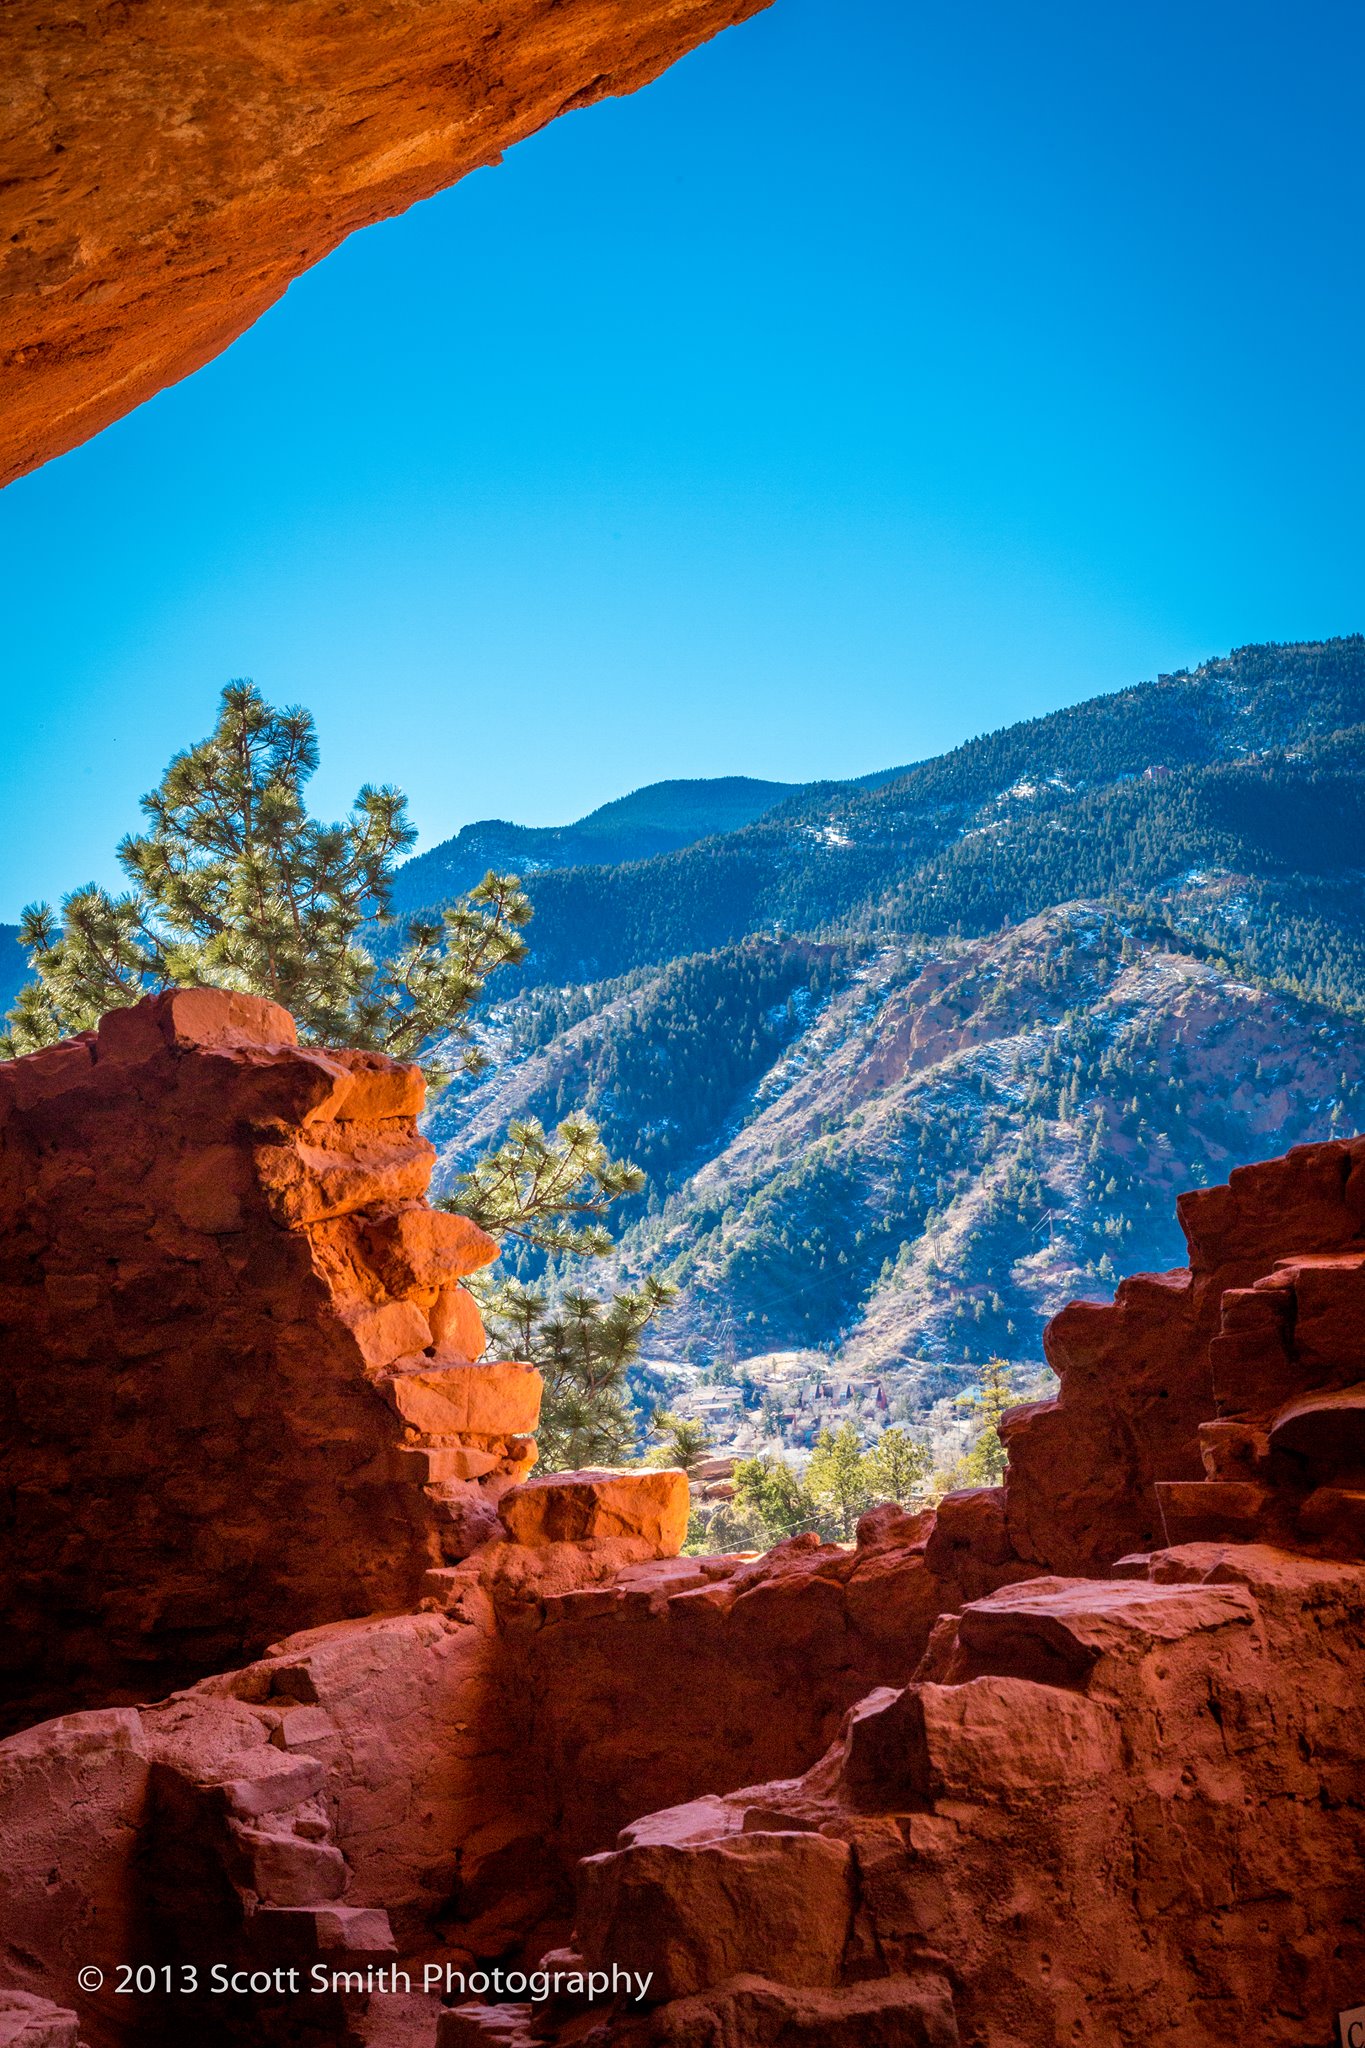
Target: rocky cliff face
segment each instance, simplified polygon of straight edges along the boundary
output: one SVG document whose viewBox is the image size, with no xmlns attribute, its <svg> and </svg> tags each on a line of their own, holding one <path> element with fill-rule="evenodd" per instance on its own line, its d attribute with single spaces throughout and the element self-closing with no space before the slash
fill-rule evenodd
<svg viewBox="0 0 1365 2048">
<path fill-rule="evenodd" d="M 55 16 L 40 0 L 18 0 L 5 11 L 6 83 L 0 126 L 6 171 L 1 196 L 0 485 L 72 447 L 217 354 L 348 234 L 437 192 L 568 110 L 642 86 L 696 44 L 759 11 L 768 0 L 409 0 L 336 9 L 320 0 L 246 0 L 228 12 L 203 0 L 74 5 Z"/>
<path fill-rule="evenodd" d="M 468 1243 L 418 1269 L 426 1219 L 405 1069 L 293 1049 L 280 1014 L 213 996 L 169 997 L 9 1072 L 7 1247 L 23 1313 L 4 1370 L 28 1390 L 11 1432 L 25 1475 L 13 1493 L 58 1565 L 75 1544 L 96 1599 L 112 1569 L 88 1537 L 87 1488 L 111 1552 L 113 1484 L 138 1442 L 203 1441 L 224 1484 L 223 1427 L 248 1481 L 167 1546 L 188 1464 L 143 1456 L 122 1499 L 116 1680 L 135 1664 L 134 1589 L 155 1646 L 168 1587 L 267 1628 L 303 1584 L 318 1623 L 156 1705 L 105 1705 L 30 1726 L 0 1745 L 0 2009 L 43 2039 L 115 2048 L 141 2041 L 342 2042 L 378 2048 L 793 2048 L 1055 2048 L 1059 2040 L 1211 2048 L 1246 2035 L 1278 2048 L 1324 2043 L 1365 1982 L 1356 1876 L 1365 1839 L 1365 1383 L 1365 1140 L 1305 1147 L 1182 1200 L 1190 1267 L 1123 1283 L 1114 1302 L 1070 1307 L 1047 1334 L 1062 1393 L 1009 1418 L 1007 1484 L 947 1498 L 935 1514 L 874 1510 L 849 1549 L 801 1536 L 763 1557 L 678 1557 L 687 1503 L 681 1474 L 490 1475 L 482 1523 L 443 1550 L 439 1489 L 357 1474 L 358 1451 L 403 1455 L 400 1379 L 434 1400 L 457 1373 L 460 1456 L 477 1447 L 474 1365 L 427 1348 L 366 1358 L 365 1333 L 436 1316 Z M 33 1539 L 25 1627 L 52 1667 L 87 1639 L 72 1579 L 39 1580 Z M 119 1961 L 201 1971 L 196 1992 L 117 1994 Z M 142 1294 L 124 1303 L 46 1283 L 138 1264 Z M 647 1994 L 585 2001 L 573 1987 L 616 1968 L 648 1981 Z M 215 1996 L 202 1974 L 212 1962 L 258 1974 L 252 1996 Z M 184 1307 L 171 1284 L 184 1264 L 225 1279 Z M 224 1393 L 190 1427 L 178 1406 L 196 1375 Z M 324 1989 L 297 1991 L 277 1974 L 318 1964 Z M 156 1331 L 130 1367 L 118 1336 Z M 75 1971 L 95 1962 L 107 1987 L 83 1994 Z M 85 1451 L 71 1419 L 74 1388 L 85 1389 Z M 390 1611 L 346 1617 L 352 1593 Z M 539 1968 L 549 1995 L 517 1997 Z"/>
<path fill-rule="evenodd" d="M 524 999 L 495 1039 L 490 1074 L 445 1096 L 423 1125 L 438 1147 L 436 1184 L 448 1184 L 519 1115 L 552 1120 L 565 1104 L 585 1102 L 615 1147 L 641 1162 L 659 1199 L 629 1225 L 618 1258 L 623 1278 L 664 1271 L 681 1292 L 651 1343 L 661 1359 L 743 1359 L 810 1347 L 839 1354 L 808 1361 L 804 1412 L 784 1427 L 788 1446 L 812 1437 L 813 1389 L 826 1375 L 869 1387 L 887 1373 L 899 1423 L 937 1422 L 990 1356 L 1040 1362 L 1044 1323 L 1076 1295 L 1110 1291 L 1122 1271 L 1171 1264 L 1182 1255 L 1174 1197 L 1299 1140 L 1325 1140 L 1365 1116 L 1365 1031 L 1356 1019 L 1256 985 L 1227 966 L 1183 951 L 1101 904 L 1069 904 L 989 938 L 933 942 L 886 939 L 844 964 L 837 948 L 768 940 L 597 992 L 553 1031 Z M 746 1421 L 737 1390 L 729 1423 L 708 1417 L 725 1443 Z"/>
<path fill-rule="evenodd" d="M 427 1567 L 463 1553 L 495 1527 L 494 1501 L 531 1468 L 540 1379 L 529 1366 L 477 1364 L 485 1337 L 462 1278 L 495 1255 L 493 1242 L 464 1220 L 428 1208 L 423 1197 L 434 1154 L 414 1123 L 424 1095 L 421 1073 L 378 1056 L 299 1049 L 288 1014 L 255 998 L 179 990 L 106 1018 L 97 1033 L 0 1068 L 0 1512 L 5 1537 L 0 1592 L 5 1640 L 3 1696 L 10 1725 L 56 1707 L 142 1698 L 235 1662 L 298 1626 L 412 1603 Z"/>
</svg>

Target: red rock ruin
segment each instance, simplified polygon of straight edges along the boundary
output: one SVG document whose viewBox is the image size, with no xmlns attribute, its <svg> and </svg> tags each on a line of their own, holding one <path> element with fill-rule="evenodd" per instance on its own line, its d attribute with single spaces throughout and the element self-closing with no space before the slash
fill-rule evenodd
<svg viewBox="0 0 1365 2048">
<path fill-rule="evenodd" d="M 3 29 L 6 89 L 0 108 L 0 485 L 71 448 L 218 354 L 282 295 L 289 283 L 353 232 L 440 191 L 568 110 L 639 88 L 700 42 L 760 11 L 769 0 L 364 0 L 338 8 L 327 0 L 237 0 L 229 9 L 200 0 L 83 0 L 55 10 L 41 0 L 7 0 Z"/>
<path fill-rule="evenodd" d="M 1056 2048 L 1056 2043 L 1325 2045 L 1338 2010 L 1365 2002 L 1365 1742 L 1358 1713 L 1365 1654 L 1365 1140 L 1303 1148 L 1182 1201 L 1190 1270 L 1125 1281 L 1112 1305 L 1074 1304 L 1048 1332 L 1061 1395 L 1009 1417 L 1007 1485 L 949 1497 L 934 1514 L 875 1510 L 850 1550 L 799 1537 L 762 1558 L 677 1556 L 687 1507 L 680 1474 L 551 1475 L 528 1480 L 526 1369 L 483 1364 L 461 1278 L 489 1249 L 469 1228 L 427 1209 L 416 1074 L 376 1058 L 299 1050 L 283 1012 L 212 992 L 175 992 L 3 1071 L 6 1636 L 11 1721 L 28 1720 L 0 1749 L 0 2042 L 365 2042 L 372 2048 L 793 2048 Z M 283 1972 L 323 1966 L 323 1992 L 119 1994 L 119 1962 Z M 446 1977 L 543 1965 L 550 1976 L 619 1969 L 650 1979 L 647 2000 L 491 1999 Z M 93 1962 L 107 1982 L 85 1994 L 75 1972 Z"/>
<path fill-rule="evenodd" d="M 106 1017 L 97 1033 L 0 1068 L 0 1417 L 0 1497 L 9 1505 L 0 1594 L 6 1649 L 1 1696 L 11 1724 L 41 1708 L 141 1699 L 249 1656 L 291 1629 L 414 1602 L 426 1568 L 462 1555 L 496 1527 L 495 1499 L 531 1468 L 539 1379 L 528 1366 L 471 1367 L 485 1347 L 476 1307 L 459 1281 L 495 1255 L 494 1242 L 462 1219 L 429 1209 L 423 1198 L 435 1154 L 415 1126 L 424 1091 L 420 1072 L 377 1056 L 299 1049 L 288 1013 L 254 998 L 185 989 Z"/>
</svg>

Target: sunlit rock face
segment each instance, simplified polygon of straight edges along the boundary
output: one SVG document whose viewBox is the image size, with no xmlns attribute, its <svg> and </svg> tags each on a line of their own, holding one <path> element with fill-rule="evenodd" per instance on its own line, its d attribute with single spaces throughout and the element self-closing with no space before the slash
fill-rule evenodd
<svg viewBox="0 0 1365 2048">
<path fill-rule="evenodd" d="M 9 1726 L 57 1709 L 142 1698 L 236 1662 L 294 1628 L 414 1603 L 426 1569 L 460 1558 L 498 1528 L 496 1502 L 531 1470 L 541 1380 L 529 1365 L 479 1361 L 485 1338 L 462 1280 L 496 1255 L 495 1243 L 473 1225 L 425 1203 L 433 1149 L 415 1128 L 424 1093 L 421 1071 L 374 1054 L 299 1048 L 288 1013 L 255 997 L 181 989 L 107 1016 L 98 1031 L 0 1067 L 0 1611 L 6 1640 L 0 1694 Z"/>
<path fill-rule="evenodd" d="M 227 9 L 201 0 L 86 0 L 55 11 L 42 0 L 13 0 L 4 13 L 6 90 L 0 109 L 0 484 L 71 448 L 216 355 L 343 237 L 439 191 L 568 110 L 643 86 L 687 50 L 763 8 L 766 0 L 367 0 L 340 9 L 329 0 L 245 0 Z"/>
<path fill-rule="evenodd" d="M 0 1071 L 0 1477 L 10 1738 L 0 1741 L 0 2036 L 45 2048 L 128 2048 L 181 2039 L 266 2048 L 536 2048 L 1055 2048 L 1062 2041 L 1215 2048 L 1253 2032 L 1269 2048 L 1324 2041 L 1365 1980 L 1357 1879 L 1365 1833 L 1365 1139 L 1300 1148 L 1181 1201 L 1191 1265 L 1062 1312 L 1047 1334 L 1061 1394 L 1008 1416 L 1006 1484 L 948 1496 L 935 1510 L 873 1509 L 848 1547 L 800 1534 L 763 1556 L 684 1557 L 685 1475 L 639 1468 L 530 1477 L 539 1385 L 529 1366 L 486 1360 L 465 1279 L 493 1250 L 480 1231 L 427 1205 L 418 1071 L 372 1055 L 299 1048 L 287 1014 L 252 997 L 175 990 Z M 137 2007 L 79 1972 L 135 1954 L 164 1968 L 211 1959 L 247 1972 L 340 1967 L 355 1985 L 310 2002 L 157 1992 Z M 444 1977 L 511 1963 L 575 1980 L 623 1969 L 648 1996 L 483 2003 Z M 371 1975 L 400 1963 L 414 1988 L 397 1994 Z"/>
</svg>

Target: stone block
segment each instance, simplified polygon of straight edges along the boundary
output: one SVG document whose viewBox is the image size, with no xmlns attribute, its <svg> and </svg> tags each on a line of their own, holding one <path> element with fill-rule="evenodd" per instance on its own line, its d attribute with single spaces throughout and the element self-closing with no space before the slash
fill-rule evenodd
<svg viewBox="0 0 1365 2048">
<path fill-rule="evenodd" d="M 366 1224 L 364 1236 L 370 1259 L 391 1294 L 400 1295 L 457 1280 L 491 1263 L 497 1257 L 497 1242 L 469 1219 L 438 1209 L 410 1206 Z"/>
<path fill-rule="evenodd" d="M 1169 1545 L 1200 1541 L 1253 1540 L 1271 1496 L 1269 1488 L 1252 1480 L 1158 1481 L 1156 1489 Z"/>
<path fill-rule="evenodd" d="M 1201 1631 L 1249 1624 L 1254 1614 L 1249 1596 L 1239 1587 L 1190 1588 L 1041 1577 L 1005 1588 L 965 1607 L 957 1620 L 957 1638 L 964 1663 L 973 1675 L 989 1673 L 1063 1687 L 1082 1687 L 1101 1656 L 1131 1662 L 1140 1658 L 1154 1642 L 1174 1642 Z M 1197 1482 L 1191 1491 L 1218 1490 Z"/>
<path fill-rule="evenodd" d="M 689 1487 L 682 1471 L 646 1469 L 548 1473 L 527 1480 L 504 1495 L 498 1509 L 512 1539 L 531 1546 L 563 1542 L 588 1542 L 625 1537 L 642 1539 L 656 1546 L 660 1555 L 676 1556 L 685 1537 L 689 1510 Z"/>
<path fill-rule="evenodd" d="M 145 1008 L 151 1015 L 165 1044 L 178 1047 L 226 1050 L 249 1048 L 276 1048 L 298 1044 L 294 1019 L 284 1007 L 253 995 L 209 987 L 171 988 L 127 1013 L 114 1012 L 102 1020 L 100 1028 L 101 1056 L 107 1029 L 115 1039 L 125 1039 L 134 1028 L 125 1020 Z"/>
<path fill-rule="evenodd" d="M 287 1752 L 301 1751 L 312 1752 L 334 1748 L 338 1740 L 337 1729 L 331 1717 L 320 1707 L 314 1704 L 301 1704 L 284 1713 L 279 1725 L 272 1730 L 271 1739 L 275 1746 Z"/>
<path fill-rule="evenodd" d="M 428 1320 L 412 1302 L 394 1301 L 374 1307 L 351 1311 L 345 1317 L 368 1370 L 377 1371 L 392 1365 L 399 1359 L 424 1352 L 432 1342 Z"/>
<path fill-rule="evenodd" d="M 808 1832 L 754 1832 L 694 1845 L 648 1844 L 584 1858 L 578 1872 L 578 1940 L 590 1968 L 622 1967 L 640 1975 L 652 1972 L 651 1997 L 679 1997 L 717 1985 L 744 1972 L 773 1977 L 793 1986 L 830 1986 L 837 1982 L 852 1913 L 852 1856 L 847 1842 Z"/>
<path fill-rule="evenodd" d="M 1213 1389 L 1219 1411 L 1225 1414 L 1256 1413 L 1278 1404 L 1301 1383 L 1290 1353 L 1289 1338 L 1294 1303 L 1292 1290 L 1285 1286 L 1259 1287 L 1223 1290 L 1220 1302 L 1220 1328 L 1209 1347 Z"/>
<path fill-rule="evenodd" d="M 258 1145 L 254 1155 L 255 1171 L 277 1220 L 291 1227 L 417 1198 L 424 1193 L 435 1159 L 434 1146 L 414 1132 L 356 1131 L 349 1124 L 310 1125 L 307 1139 Z"/>
<path fill-rule="evenodd" d="M 1120 1767 L 1119 1723 L 1111 1709 L 1057 1686 L 1010 1676 L 984 1675 L 956 1684 L 919 1683 L 907 1695 L 907 1706 L 920 1725 L 912 1737 L 907 1733 L 907 1757 L 919 1756 L 924 1775 L 918 1786 L 920 1802 L 943 1799 L 1007 1803 L 1045 1801 L 1107 1779 Z"/>
<path fill-rule="evenodd" d="M 481 1359 L 487 1344 L 487 1336 L 477 1305 L 467 1289 L 456 1285 L 443 1287 L 428 1314 L 434 1343 L 442 1357 L 469 1362 Z"/>
<path fill-rule="evenodd" d="M 251 1827 L 234 1826 L 232 1833 L 236 1867 L 244 1887 L 254 1891 L 263 1903 L 281 1906 L 317 1905 L 339 1898 L 346 1888 L 347 1868 L 342 1853 L 326 1842 L 308 1840 L 293 1833 L 278 1833 Z"/>
<path fill-rule="evenodd" d="M 1365 1355 L 1365 1258 L 1358 1254 L 1296 1261 L 1288 1269 L 1293 1279 L 1296 1307 L 1293 1338 L 1295 1354 L 1317 1382 L 1357 1378 Z"/>
<path fill-rule="evenodd" d="M 340 1123 L 417 1117 L 425 1105 L 425 1079 L 418 1065 L 397 1061 L 381 1054 L 350 1049 L 330 1050 L 324 1054 L 310 1048 L 309 1058 L 325 1066 L 331 1079 L 330 1089 L 304 1119 L 332 1120 Z"/>
<path fill-rule="evenodd" d="M 1010 1558 L 1011 1548 L 1005 1517 L 1005 1493 L 1002 1487 L 983 1487 L 951 1493 L 942 1498 L 927 1544 L 926 1557 L 932 1570 L 947 1572 L 953 1568 L 953 1553 L 964 1549 L 983 1562 L 1000 1563 Z"/>
<path fill-rule="evenodd" d="M 379 1383 L 403 1420 L 426 1434 L 487 1437 L 532 1431 L 538 1421 L 542 1387 L 541 1375 L 534 1367 L 514 1362 L 440 1364 L 435 1362 L 392 1374 Z"/>
<path fill-rule="evenodd" d="M 263 1956 L 284 1961 L 309 1961 L 315 1956 L 359 1955 L 382 1956 L 397 1953 L 387 1912 L 378 1908 L 328 1904 L 297 1906 L 262 1906 L 248 1919 L 248 1931 L 254 1948 Z"/>
<path fill-rule="evenodd" d="M 211 1785 L 205 1787 L 239 1820 L 250 1821 L 269 1813 L 287 1810 L 316 1795 L 325 1782 L 325 1766 L 312 1756 L 301 1754 L 287 1755 L 270 1745 L 227 1759 Z"/>
</svg>

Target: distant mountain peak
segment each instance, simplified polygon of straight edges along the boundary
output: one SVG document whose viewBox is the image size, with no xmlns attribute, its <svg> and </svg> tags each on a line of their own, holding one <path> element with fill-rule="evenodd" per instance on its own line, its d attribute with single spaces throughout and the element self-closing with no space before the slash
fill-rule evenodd
<svg viewBox="0 0 1365 2048">
<path fill-rule="evenodd" d="M 796 790 L 799 786 L 742 776 L 666 780 L 650 784 L 600 806 L 576 822 L 560 827 L 526 827 L 495 818 L 465 825 L 456 835 L 405 863 L 396 878 L 392 901 L 398 910 L 409 910 L 445 902 L 471 888 L 491 866 L 512 869 L 526 876 L 581 865 L 614 865 L 649 858 L 746 827 Z"/>
</svg>

